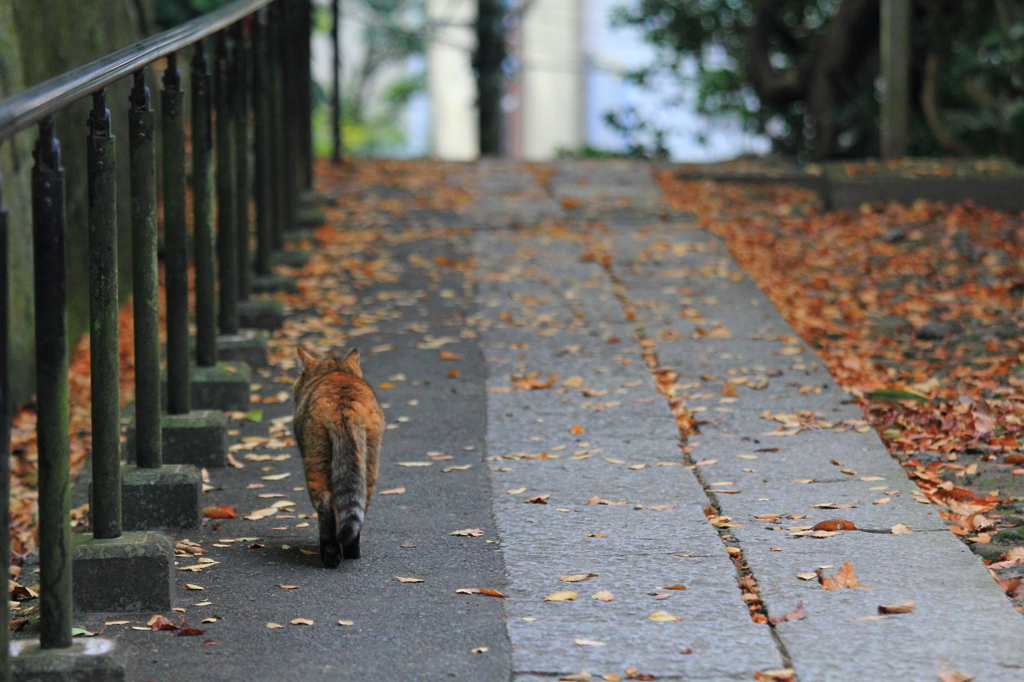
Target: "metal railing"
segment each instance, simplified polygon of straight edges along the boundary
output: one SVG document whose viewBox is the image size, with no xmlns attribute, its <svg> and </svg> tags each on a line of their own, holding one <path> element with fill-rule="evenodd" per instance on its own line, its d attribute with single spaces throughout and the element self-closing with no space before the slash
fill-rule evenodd
<svg viewBox="0 0 1024 682">
<path fill-rule="evenodd" d="M 115 538 L 121 535 L 115 140 L 105 99 L 106 88 L 122 79 L 133 78 L 129 111 L 137 466 L 157 469 L 162 463 L 158 316 L 157 156 L 162 166 L 163 231 L 165 240 L 167 411 L 175 415 L 190 411 L 188 226 L 192 224 L 197 363 L 208 367 L 217 361 L 216 334 L 238 332 L 238 302 L 249 295 L 251 219 L 250 202 L 255 204 L 255 275 L 270 275 L 271 254 L 293 226 L 299 192 L 312 184 L 310 61 L 311 0 L 241 0 L 34 87 L 0 103 L 0 144 L 33 125 L 39 127 L 31 171 L 39 480 L 40 623 L 41 648 L 64 648 L 72 644 L 67 285 L 65 278 L 65 188 L 54 118 L 73 102 L 91 97 L 87 154 L 93 468 L 92 526 L 95 538 Z M 10 557 L 7 216 L 0 202 L 0 557 Z M 156 121 L 146 83 L 147 71 L 164 58 L 160 121 L 163 148 L 156 150 Z M 8 679 L 8 600 L 0 600 L 0 680 Z M 191 57 L 191 139 L 187 141 L 185 98 L 179 69 Z M 188 212 L 186 163 L 190 140 L 192 209 Z"/>
</svg>

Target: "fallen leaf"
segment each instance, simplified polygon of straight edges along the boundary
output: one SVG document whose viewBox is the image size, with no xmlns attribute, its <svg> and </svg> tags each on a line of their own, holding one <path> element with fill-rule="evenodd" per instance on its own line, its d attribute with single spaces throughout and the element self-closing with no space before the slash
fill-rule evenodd
<svg viewBox="0 0 1024 682">
<path fill-rule="evenodd" d="M 439 359 L 444 360 L 463 360 L 464 356 L 463 355 L 446 351 L 439 351 Z"/>
<path fill-rule="evenodd" d="M 911 533 L 912 529 L 908 526 L 904 524 L 896 524 L 889 530 L 893 534 L 902 534 Z"/>
<path fill-rule="evenodd" d="M 275 474 L 263 476 L 260 478 L 263 480 L 273 481 L 282 480 L 286 478 L 291 476 L 291 472 L 284 472 L 286 473 Z"/>
<path fill-rule="evenodd" d="M 298 589 L 297 585 L 278 584 L 274 586 L 283 589 L 289 590 L 292 589 Z"/>
<path fill-rule="evenodd" d="M 290 624 L 295 625 L 313 625 L 314 621 L 309 619 L 303 618 L 295 618 L 290 621 Z"/>
<path fill-rule="evenodd" d="M 650 510 L 659 511 L 671 509 L 675 508 L 675 505 L 658 505 L 656 506 L 647 507 Z"/>
<path fill-rule="evenodd" d="M 200 586 L 195 584 L 185 583 L 183 586 L 184 589 L 193 590 L 204 590 L 204 588 Z"/>
<path fill-rule="evenodd" d="M 441 471 L 443 473 L 448 473 L 454 471 L 459 471 L 466 470 L 472 467 L 471 463 L 466 465 L 452 466 L 442 468 Z"/>
<path fill-rule="evenodd" d="M 550 496 L 550 494 L 543 494 L 537 496 L 531 497 L 523 500 L 524 503 L 539 504 L 547 505 L 546 501 Z"/>
<path fill-rule="evenodd" d="M 686 586 L 682 584 L 677 584 L 670 586 L 660 586 L 656 589 L 663 590 L 687 590 Z"/>
<path fill-rule="evenodd" d="M 739 394 L 736 385 L 728 382 L 724 382 L 722 386 L 721 391 L 721 396 L 726 397 L 738 397 Z"/>
<path fill-rule="evenodd" d="M 754 679 L 760 682 L 792 682 L 796 679 L 794 670 L 788 668 L 784 669 L 775 669 L 756 672 Z"/>
<path fill-rule="evenodd" d="M 579 425 L 574 425 L 574 426 L 570 428 L 569 432 L 572 434 L 583 434 L 585 431 L 583 427 Z"/>
<path fill-rule="evenodd" d="M 802 604 L 803 603 L 798 603 L 794 610 L 790 612 L 777 616 L 772 616 L 769 620 L 774 626 L 783 622 L 801 620 L 807 617 L 807 613 Z"/>
<path fill-rule="evenodd" d="M 257 520 L 272 516 L 279 512 L 279 508 L 272 507 L 256 510 L 242 518 L 249 520 Z"/>
<path fill-rule="evenodd" d="M 483 595 L 501 598 L 509 598 L 508 596 L 503 594 L 498 591 L 492 589 L 486 588 L 482 588 L 477 591 Z"/>
<path fill-rule="evenodd" d="M 412 461 L 414 462 L 396 462 L 397 466 L 412 467 L 420 467 L 431 466 L 434 462 Z"/>
<path fill-rule="evenodd" d="M 818 578 L 824 590 L 831 590 L 862 587 L 849 560 L 847 560 L 836 574 L 828 575 L 824 575 L 821 569 L 818 570 Z"/>
<path fill-rule="evenodd" d="M 151 631 L 172 630 L 178 630 L 178 625 L 164 616 L 160 615 L 154 615 L 147 623 Z"/>
<path fill-rule="evenodd" d="M 220 505 L 216 507 L 203 507 L 203 514 L 204 518 L 234 518 L 240 514 L 233 507 L 229 507 L 226 505 Z"/>
<path fill-rule="evenodd" d="M 614 599 L 614 595 L 608 591 L 603 590 L 594 594 L 591 598 L 595 600 L 602 601 L 610 601 Z"/>
<path fill-rule="evenodd" d="M 682 619 L 676 616 L 670 614 L 664 611 L 656 611 L 648 616 L 648 620 L 659 621 L 681 621 Z"/>
<path fill-rule="evenodd" d="M 909 613 L 914 610 L 915 604 L 913 600 L 909 600 L 899 604 L 887 605 L 879 605 L 878 610 L 879 614 L 898 614 Z"/>
<path fill-rule="evenodd" d="M 471 653 L 478 654 L 483 653 L 485 653 L 489 650 L 488 647 L 478 647 L 471 649 Z"/>
<path fill-rule="evenodd" d="M 854 523 L 839 518 L 820 522 L 812 527 L 813 530 L 835 531 L 844 530 L 856 530 Z"/>
<path fill-rule="evenodd" d="M 595 496 L 588 498 L 587 505 L 621 505 L 628 504 L 628 501 L 624 500 L 620 501 L 613 501 L 605 499 Z"/>
<path fill-rule="evenodd" d="M 582 638 L 574 638 L 574 644 L 581 646 L 607 646 L 604 642 Z"/>
<path fill-rule="evenodd" d="M 266 624 L 266 628 L 270 629 L 274 629 L 283 628 L 284 626 L 280 624 L 273 622 L 269 622 Z"/>
<path fill-rule="evenodd" d="M 578 595 L 575 591 L 566 590 L 562 590 L 551 593 L 544 598 L 544 601 L 553 602 L 568 601 L 572 601 L 576 599 Z"/>
<path fill-rule="evenodd" d="M 397 580 L 403 583 L 421 583 L 426 582 L 422 579 L 413 577 L 409 577 L 395 576 Z"/>
<path fill-rule="evenodd" d="M 945 669 L 939 673 L 939 678 L 941 682 L 969 682 L 974 679 L 975 676 L 948 669 Z"/>
<path fill-rule="evenodd" d="M 377 494 L 381 495 L 385 495 L 402 494 L 406 492 L 406 488 L 401 487 L 399 488 L 394 488 L 382 491 Z"/>
<path fill-rule="evenodd" d="M 580 582 L 589 578 L 598 577 L 598 574 L 589 573 L 585 574 L 577 574 L 565 575 L 561 576 L 560 580 L 564 582 Z"/>
<path fill-rule="evenodd" d="M 520 494 L 524 492 L 526 492 L 527 488 L 525 487 L 521 487 L 514 489 L 510 489 L 506 491 L 508 494 L 512 494 L 515 495 Z"/>
<path fill-rule="evenodd" d="M 479 528 L 467 528 L 451 532 L 448 534 L 454 536 L 467 537 L 480 537 L 485 533 Z"/>
<path fill-rule="evenodd" d="M 818 577 L 816 572 L 803 572 L 795 575 L 801 580 L 807 581 L 812 580 Z"/>
<path fill-rule="evenodd" d="M 343 626 L 350 626 L 354 625 L 354 621 L 341 619 L 343 620 L 337 620 L 337 624 Z"/>
</svg>

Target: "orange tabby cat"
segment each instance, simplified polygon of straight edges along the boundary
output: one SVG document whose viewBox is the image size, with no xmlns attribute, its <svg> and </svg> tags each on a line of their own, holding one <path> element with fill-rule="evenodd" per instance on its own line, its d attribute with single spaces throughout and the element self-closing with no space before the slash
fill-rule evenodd
<svg viewBox="0 0 1024 682">
<path fill-rule="evenodd" d="M 372 389 L 362 378 L 358 350 L 353 350 L 343 359 L 330 357 L 319 359 L 299 347 L 301 371 L 294 388 L 296 407 L 294 430 L 303 461 L 310 499 L 318 515 L 321 560 L 326 567 L 337 567 L 343 559 L 355 559 L 360 557 L 360 534 L 376 478 L 380 446 L 385 423 L 383 411 Z"/>
</svg>

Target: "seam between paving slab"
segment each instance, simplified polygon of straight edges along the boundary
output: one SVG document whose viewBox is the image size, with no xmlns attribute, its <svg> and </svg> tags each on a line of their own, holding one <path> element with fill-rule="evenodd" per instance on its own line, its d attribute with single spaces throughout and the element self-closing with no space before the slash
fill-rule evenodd
<svg viewBox="0 0 1024 682">
<path fill-rule="evenodd" d="M 772 637 L 786 668 L 792 668 L 792 659 L 786 646 L 770 619 L 767 606 L 760 598 L 760 592 L 754 572 L 745 559 L 741 543 L 729 533 L 727 526 L 713 524 L 719 537 L 733 561 L 740 578 L 737 585 L 750 609 L 752 619 L 769 627 Z M 626 289 L 616 275 L 610 259 L 602 259 L 601 264 L 612 284 L 616 297 L 623 309 L 624 315 L 633 323 L 640 343 L 649 338 L 644 327 L 633 313 Z M 701 486 L 717 516 L 723 516 L 722 506 L 713 488 L 701 472 L 689 450 L 685 447 L 680 449 L 688 468 Z M 649 354 L 648 366 L 652 373 L 661 367 L 655 347 L 645 347 L 645 355 Z M 688 435 L 681 422 L 679 428 L 680 441 L 685 445 L 688 439 Z M 659 393 L 664 396 L 671 412 L 672 407 L 668 395 L 659 389 Z M 748 594 L 757 600 L 748 602 Z"/>
</svg>

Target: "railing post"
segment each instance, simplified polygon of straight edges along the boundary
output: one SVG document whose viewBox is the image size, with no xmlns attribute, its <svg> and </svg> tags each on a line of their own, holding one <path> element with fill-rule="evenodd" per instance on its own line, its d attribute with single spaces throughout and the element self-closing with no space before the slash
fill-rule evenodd
<svg viewBox="0 0 1024 682">
<path fill-rule="evenodd" d="M 168 58 L 167 68 L 163 75 L 162 112 L 163 146 L 165 262 L 165 297 L 166 301 L 168 414 L 186 414 L 191 411 L 191 394 L 188 337 L 188 265 L 186 207 L 185 137 L 180 76 L 177 66 L 176 54 L 172 53 Z"/>
<path fill-rule="evenodd" d="M 158 295 L 158 267 L 154 131 L 155 117 L 150 105 L 150 94 L 145 82 L 145 69 L 133 74 L 134 85 L 129 98 L 128 122 L 129 126 L 131 213 L 135 374 L 136 462 L 140 468 L 156 469 L 162 466 L 162 446 L 160 416 L 160 366 Z"/>
<path fill-rule="evenodd" d="M 37 408 L 40 586 L 40 646 L 45 649 L 71 647 L 72 609 L 72 574 L 70 514 L 69 455 L 69 404 L 65 261 L 65 224 L 64 171 L 61 166 L 59 143 L 54 134 L 54 124 L 51 117 L 39 125 L 39 137 L 34 152 L 35 163 L 32 173 L 32 196 L 37 385 Z"/>
<path fill-rule="evenodd" d="M 11 555 L 10 529 L 10 439 L 12 408 L 9 393 L 10 388 L 9 373 L 9 259 L 8 215 L 0 195 L 0 531 L 0 559 L 8 563 Z M 8 644 L 9 640 L 9 627 L 0 627 L 0 682 L 10 682 L 11 678 Z M 10 619 L 9 599 L 0 599 L 0 624 L 7 624 Z M 2 189 L 2 178 L 0 178 L 0 189 Z"/>
<path fill-rule="evenodd" d="M 115 139 L 111 132 L 110 116 L 105 101 L 105 89 L 93 94 L 93 107 L 88 120 L 87 155 L 90 329 L 90 368 L 92 439 L 92 496 L 91 513 L 93 536 L 98 539 L 118 538 L 122 533 L 120 467 L 118 296 Z"/>
<path fill-rule="evenodd" d="M 333 163 L 337 164 L 341 162 L 343 152 L 342 123 L 342 114 L 341 73 L 342 64 L 341 43 L 341 21 L 340 0 L 332 0 L 331 6 L 332 10 L 332 30 L 331 34 L 333 59 L 332 80 L 332 90 L 331 125 L 333 142 L 332 159 Z"/>
<path fill-rule="evenodd" d="M 296 197 L 299 185 L 300 161 L 301 157 L 299 153 L 302 100 L 300 70 L 298 66 L 300 48 L 296 44 L 298 40 L 297 32 L 298 4 L 296 0 L 281 0 L 283 10 L 282 31 L 282 39 L 280 45 L 283 79 L 283 116 L 284 160 L 282 176 L 282 186 L 284 206 L 284 223 L 282 228 L 285 233 L 294 230 L 297 204 Z"/>
<path fill-rule="evenodd" d="M 235 213 L 237 208 L 234 195 L 235 170 L 233 98 L 232 63 L 227 45 L 226 30 L 218 34 L 216 46 L 216 137 L 217 243 L 219 296 L 219 327 L 221 334 L 236 334 L 238 329 L 238 300 L 237 247 L 235 241 Z"/>
<path fill-rule="evenodd" d="M 299 138 L 301 147 L 299 157 L 301 165 L 299 176 L 303 190 L 312 190 L 313 184 L 312 109 L 313 111 L 312 92 L 311 50 L 312 14 L 312 0 L 298 0 L 297 17 L 298 25 L 297 29 L 298 50 L 300 61 L 298 70 L 300 102 Z"/>
<path fill-rule="evenodd" d="M 273 169 L 271 160 L 272 148 L 272 130 L 270 124 L 270 109 L 273 105 L 267 100 L 271 96 L 268 69 L 268 30 L 265 12 L 259 12 L 254 17 L 252 38 L 253 44 L 253 73 L 252 90 L 254 121 L 255 171 L 254 191 L 256 210 L 257 249 L 255 267 L 256 274 L 262 276 L 271 274 L 271 261 L 273 220 L 273 194 L 271 184 Z"/>
<path fill-rule="evenodd" d="M 234 108 L 236 175 L 236 228 L 238 300 L 243 301 L 249 299 L 250 287 L 250 202 L 252 195 L 249 167 L 249 55 L 243 21 L 235 25 L 233 93 L 235 97 Z"/>
<path fill-rule="evenodd" d="M 210 162 L 212 146 L 211 123 L 211 80 L 208 70 L 203 40 L 196 43 L 192 66 L 192 132 L 194 243 L 195 257 L 196 335 L 196 363 L 201 367 L 212 367 L 217 363 L 215 268 L 213 225 L 213 198 Z"/>
<path fill-rule="evenodd" d="M 270 91 L 270 125 L 272 145 L 272 163 L 273 175 L 270 181 L 274 218 L 272 236 L 273 249 L 278 250 L 284 247 L 284 233 L 290 224 L 287 215 L 287 189 L 290 174 L 287 165 L 287 130 L 284 104 L 287 94 L 283 61 L 283 43 L 285 34 L 284 21 L 286 17 L 283 7 L 284 0 L 278 0 L 270 5 L 269 38 L 269 55 L 271 86 Z"/>
</svg>

